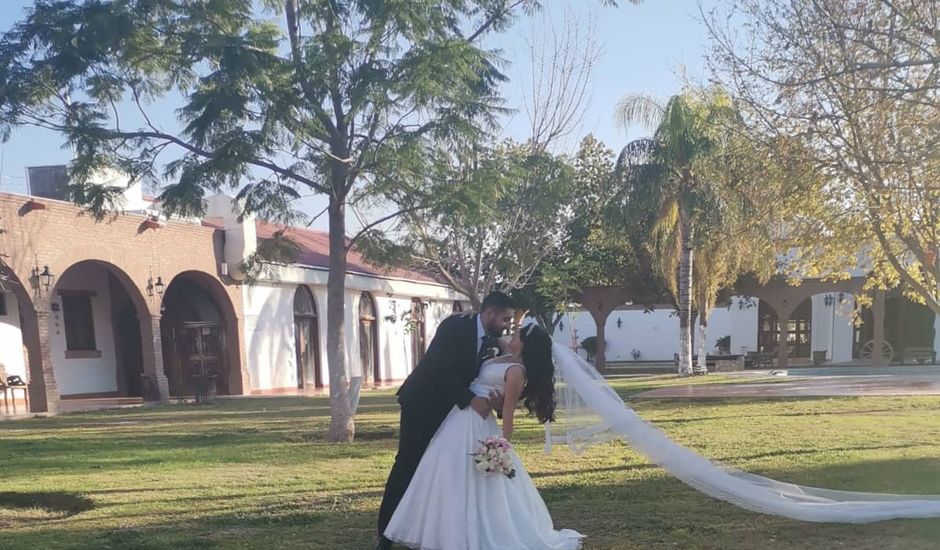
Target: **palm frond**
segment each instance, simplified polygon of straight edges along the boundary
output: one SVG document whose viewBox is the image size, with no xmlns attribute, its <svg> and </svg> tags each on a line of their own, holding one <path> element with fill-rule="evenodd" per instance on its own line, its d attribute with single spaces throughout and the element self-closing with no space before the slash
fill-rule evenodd
<svg viewBox="0 0 940 550">
<path fill-rule="evenodd" d="M 665 106 L 653 96 L 645 94 L 626 94 L 618 103 L 615 113 L 615 119 L 622 127 L 627 128 L 634 125 L 638 125 L 650 130 L 655 130 L 661 122 L 665 113 Z"/>
</svg>

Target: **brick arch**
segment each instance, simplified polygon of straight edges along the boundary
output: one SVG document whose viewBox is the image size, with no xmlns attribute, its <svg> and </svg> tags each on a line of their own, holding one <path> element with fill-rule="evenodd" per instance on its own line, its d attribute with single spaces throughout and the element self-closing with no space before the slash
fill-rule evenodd
<svg viewBox="0 0 940 550">
<path fill-rule="evenodd" d="M 865 277 L 854 277 L 850 279 L 835 281 L 830 281 L 819 279 L 803 279 L 799 285 L 790 285 L 787 280 L 781 277 L 776 277 L 762 284 L 752 279 L 743 279 L 736 287 L 736 294 L 744 296 L 755 297 L 767 303 L 781 317 L 787 316 L 805 300 L 816 295 L 843 292 L 847 294 L 858 294 L 864 291 Z"/>
<path fill-rule="evenodd" d="M 79 259 L 57 273 L 49 292 L 44 294 L 45 300 L 50 300 L 64 276 L 71 270 L 86 263 L 103 268 L 116 278 L 130 298 L 142 321 L 151 311 L 151 304 L 155 304 L 155 300 L 148 300 L 144 295 L 144 291 L 125 270 L 109 261 L 95 258 Z"/>
<path fill-rule="evenodd" d="M 240 304 L 237 300 L 239 295 L 233 291 L 232 287 L 227 286 L 215 275 L 199 270 L 184 270 L 164 279 L 166 285 L 166 294 L 170 293 L 176 282 L 185 281 L 193 284 L 203 291 L 212 302 L 220 315 L 226 339 L 226 364 L 228 393 L 232 395 L 241 395 L 249 392 L 250 386 L 243 349 L 242 340 L 243 319 Z"/>
<path fill-rule="evenodd" d="M 102 266 L 116 277 L 131 297 L 140 314 L 159 315 L 159 299 L 147 297 L 147 285 L 150 278 L 159 276 L 159 267 L 148 260 L 135 255 L 117 257 L 106 248 L 100 245 L 83 244 L 77 246 L 70 244 L 52 254 L 40 255 L 29 261 L 40 269 L 47 265 L 54 275 L 53 286 L 56 286 L 66 272 L 77 265 L 89 262 Z M 40 296 L 34 291 L 36 308 L 49 310 L 51 291 L 47 293 L 43 290 Z M 24 267 L 28 272 L 33 268 Z"/>
<path fill-rule="evenodd" d="M 23 278 L 7 265 L 0 263 L 0 277 L 7 279 L 6 290 L 13 294 L 16 298 L 21 307 L 25 305 L 30 309 L 35 309 L 33 302 L 32 293 L 29 285 L 22 282 L 27 279 Z"/>
<path fill-rule="evenodd" d="M 800 304 L 816 295 L 843 292 L 847 294 L 857 295 L 864 291 L 865 280 L 864 276 L 835 281 L 820 279 L 802 279 L 799 285 L 790 285 L 786 278 L 777 276 L 761 284 L 754 278 L 746 277 L 739 281 L 735 288 L 737 295 L 757 298 L 776 313 L 781 327 L 779 338 L 781 342 L 787 340 L 786 329 L 786 322 Z M 778 346 L 777 360 L 779 368 L 786 368 L 788 364 L 788 357 L 786 353 L 786 346 Z"/>
<path fill-rule="evenodd" d="M 98 257 L 84 257 L 74 252 L 67 257 L 75 260 L 57 272 L 50 264 L 56 279 L 48 292 L 43 292 L 40 307 L 48 311 L 61 281 L 72 270 L 83 265 L 91 265 L 104 269 L 115 278 L 129 298 L 137 318 L 139 329 L 140 358 L 143 375 L 140 381 L 140 394 L 146 401 L 167 400 L 166 381 L 163 372 L 162 356 L 156 353 L 160 346 L 160 336 L 154 312 L 159 307 L 157 294 L 152 297 L 145 295 L 149 277 L 144 277 L 141 266 L 131 262 L 132 270 L 138 272 L 136 277 L 129 273 L 127 269 L 109 260 Z M 120 366 L 119 358 L 116 364 L 118 378 L 125 380 L 125 387 L 128 382 Z M 50 312 L 45 315 L 55 315 Z M 118 353 L 117 346 L 114 353 Z"/>
</svg>

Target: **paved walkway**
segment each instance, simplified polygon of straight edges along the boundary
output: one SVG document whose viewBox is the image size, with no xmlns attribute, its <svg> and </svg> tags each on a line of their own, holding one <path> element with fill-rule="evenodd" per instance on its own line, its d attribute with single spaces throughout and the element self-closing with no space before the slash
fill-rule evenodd
<svg viewBox="0 0 940 550">
<path fill-rule="evenodd" d="M 940 365 L 906 366 L 872 367 L 865 366 L 806 368 L 790 370 L 787 377 L 773 376 L 769 370 L 761 373 L 747 372 L 735 375 L 766 379 L 768 382 L 693 385 L 662 388 L 637 394 L 632 398 L 694 398 L 826 396 L 879 396 L 902 395 L 940 395 Z"/>
</svg>

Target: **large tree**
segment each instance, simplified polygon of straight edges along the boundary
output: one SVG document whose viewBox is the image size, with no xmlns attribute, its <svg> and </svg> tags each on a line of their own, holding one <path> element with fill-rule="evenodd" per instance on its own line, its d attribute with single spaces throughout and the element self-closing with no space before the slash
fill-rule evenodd
<svg viewBox="0 0 940 550">
<path fill-rule="evenodd" d="M 760 203 L 777 201 L 782 186 L 789 182 L 773 169 L 760 148 L 755 146 L 733 116 L 724 121 L 722 146 L 714 149 L 698 166 L 699 176 L 709 183 L 701 189 L 693 213 L 695 230 L 692 237 L 692 264 L 691 303 L 698 321 L 697 336 L 698 372 L 707 372 L 708 332 L 708 317 L 721 296 L 727 297 L 741 276 L 749 274 L 764 282 L 775 272 L 777 252 L 782 245 L 774 239 L 776 227 L 760 209 Z M 655 259 L 654 266 L 673 296 L 678 296 L 677 275 L 680 266 L 682 239 L 675 211 L 667 212 L 655 219 L 647 242 Z M 802 196 L 790 190 L 789 195 L 792 200 Z"/>
<path fill-rule="evenodd" d="M 693 303 L 693 259 L 696 242 L 708 226 L 709 216 L 715 216 L 715 209 L 721 202 L 721 191 L 706 166 L 729 142 L 727 128 L 736 115 L 729 97 L 718 89 L 700 90 L 687 89 L 664 104 L 648 96 L 627 95 L 618 106 L 618 117 L 626 127 L 639 122 L 654 130 L 652 139 L 635 142 L 626 147 L 618 164 L 630 191 L 633 211 L 650 217 L 650 243 L 657 271 L 674 291 L 679 312 L 680 336 L 679 373 L 686 376 L 692 373 L 691 322 Z"/>
<path fill-rule="evenodd" d="M 436 275 L 469 299 L 475 308 L 479 308 L 485 294 L 492 290 L 512 291 L 526 286 L 542 261 L 558 248 L 562 230 L 572 212 L 564 206 L 569 203 L 572 190 L 572 170 L 565 160 L 544 150 L 533 150 L 529 145 L 507 141 L 495 147 L 484 149 L 476 145 L 441 151 L 429 178 L 433 179 L 425 208 L 409 210 L 401 216 L 401 232 L 397 235 L 374 232 L 363 240 L 368 257 L 383 263 L 406 261 L 413 267 Z"/>
<path fill-rule="evenodd" d="M 70 167 L 74 198 L 99 214 L 117 205 L 123 190 L 88 185 L 89 177 L 98 169 L 114 165 L 131 175 L 134 182 L 170 180 L 159 199 L 169 213 L 200 215 L 205 193 L 224 188 L 237 188 L 245 212 L 285 221 L 296 217 L 295 201 L 301 194 L 318 193 L 328 197 L 330 257 L 327 314 L 327 347 L 332 417 L 329 439 L 348 442 L 354 435 L 344 351 L 344 286 L 347 254 L 346 209 L 350 196 L 367 197 L 372 193 L 392 193 L 422 169 L 429 138 L 472 139 L 489 124 L 498 105 L 497 86 L 502 79 L 495 54 L 479 44 L 485 34 L 507 28 L 518 10 L 538 7 L 536 0 L 411 0 L 404 2 L 361 0 L 215 0 L 211 1 L 143 0 L 38 1 L 25 18 L 0 39 L 0 132 L 6 138 L 14 126 L 33 125 L 61 132 L 75 153 Z M 158 123 L 147 110 L 150 101 L 179 95 L 179 130 Z M 179 156 L 160 173 L 158 155 L 174 148 Z"/>
<path fill-rule="evenodd" d="M 568 10 L 561 25 L 554 25 L 547 13 L 534 24 L 527 48 L 532 81 L 526 83 L 521 108 L 529 122 L 530 133 L 523 143 L 508 141 L 494 145 L 442 140 L 434 168 L 426 173 L 428 200 L 417 199 L 414 193 L 394 197 L 395 202 L 406 212 L 395 236 L 385 232 L 371 231 L 363 242 L 373 260 L 386 264 L 408 257 L 413 267 L 433 273 L 471 301 L 478 308 L 485 293 L 497 289 L 513 293 L 524 310 L 546 319 L 546 328 L 552 330 L 552 314 L 542 310 L 548 303 L 536 287 L 543 274 L 539 265 L 559 252 L 559 237 L 572 213 L 570 175 L 564 159 L 552 154 L 581 121 L 589 100 L 588 85 L 598 54 L 592 23 L 585 26 Z"/>
<path fill-rule="evenodd" d="M 918 0 L 745 0 L 721 2 L 715 11 L 705 15 L 714 46 L 711 59 L 715 73 L 744 107 L 754 138 L 769 143 L 785 138 L 800 143 L 776 151 L 778 157 L 795 151 L 796 155 L 781 161 L 793 163 L 808 179 L 820 181 L 821 203 L 787 219 L 795 252 L 789 256 L 793 269 L 807 276 L 840 276 L 859 266 L 873 275 L 874 284 L 891 287 L 901 282 L 908 295 L 940 314 L 940 166 L 938 118 L 940 111 L 940 4 Z"/>
<path fill-rule="evenodd" d="M 573 172 L 573 185 L 569 202 L 572 215 L 567 217 L 567 223 L 555 229 L 561 238 L 558 246 L 543 261 L 529 285 L 517 293 L 532 315 L 551 333 L 571 303 L 576 302 L 583 288 L 598 286 L 619 286 L 638 273 L 635 242 L 631 237 L 636 234 L 634 220 L 627 213 L 624 189 L 615 176 L 613 152 L 591 134 L 581 140 L 578 150 L 570 162 Z"/>
</svg>

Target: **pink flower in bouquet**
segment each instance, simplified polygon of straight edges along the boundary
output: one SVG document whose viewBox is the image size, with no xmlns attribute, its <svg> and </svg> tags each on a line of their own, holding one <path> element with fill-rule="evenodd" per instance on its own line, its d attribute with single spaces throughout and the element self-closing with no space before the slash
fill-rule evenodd
<svg viewBox="0 0 940 550">
<path fill-rule="evenodd" d="M 480 447 L 471 455 L 474 461 L 476 469 L 489 475 L 500 473 L 512 479 L 516 474 L 510 454 L 511 445 L 505 438 L 499 437 L 489 437 L 482 441 Z"/>
</svg>

